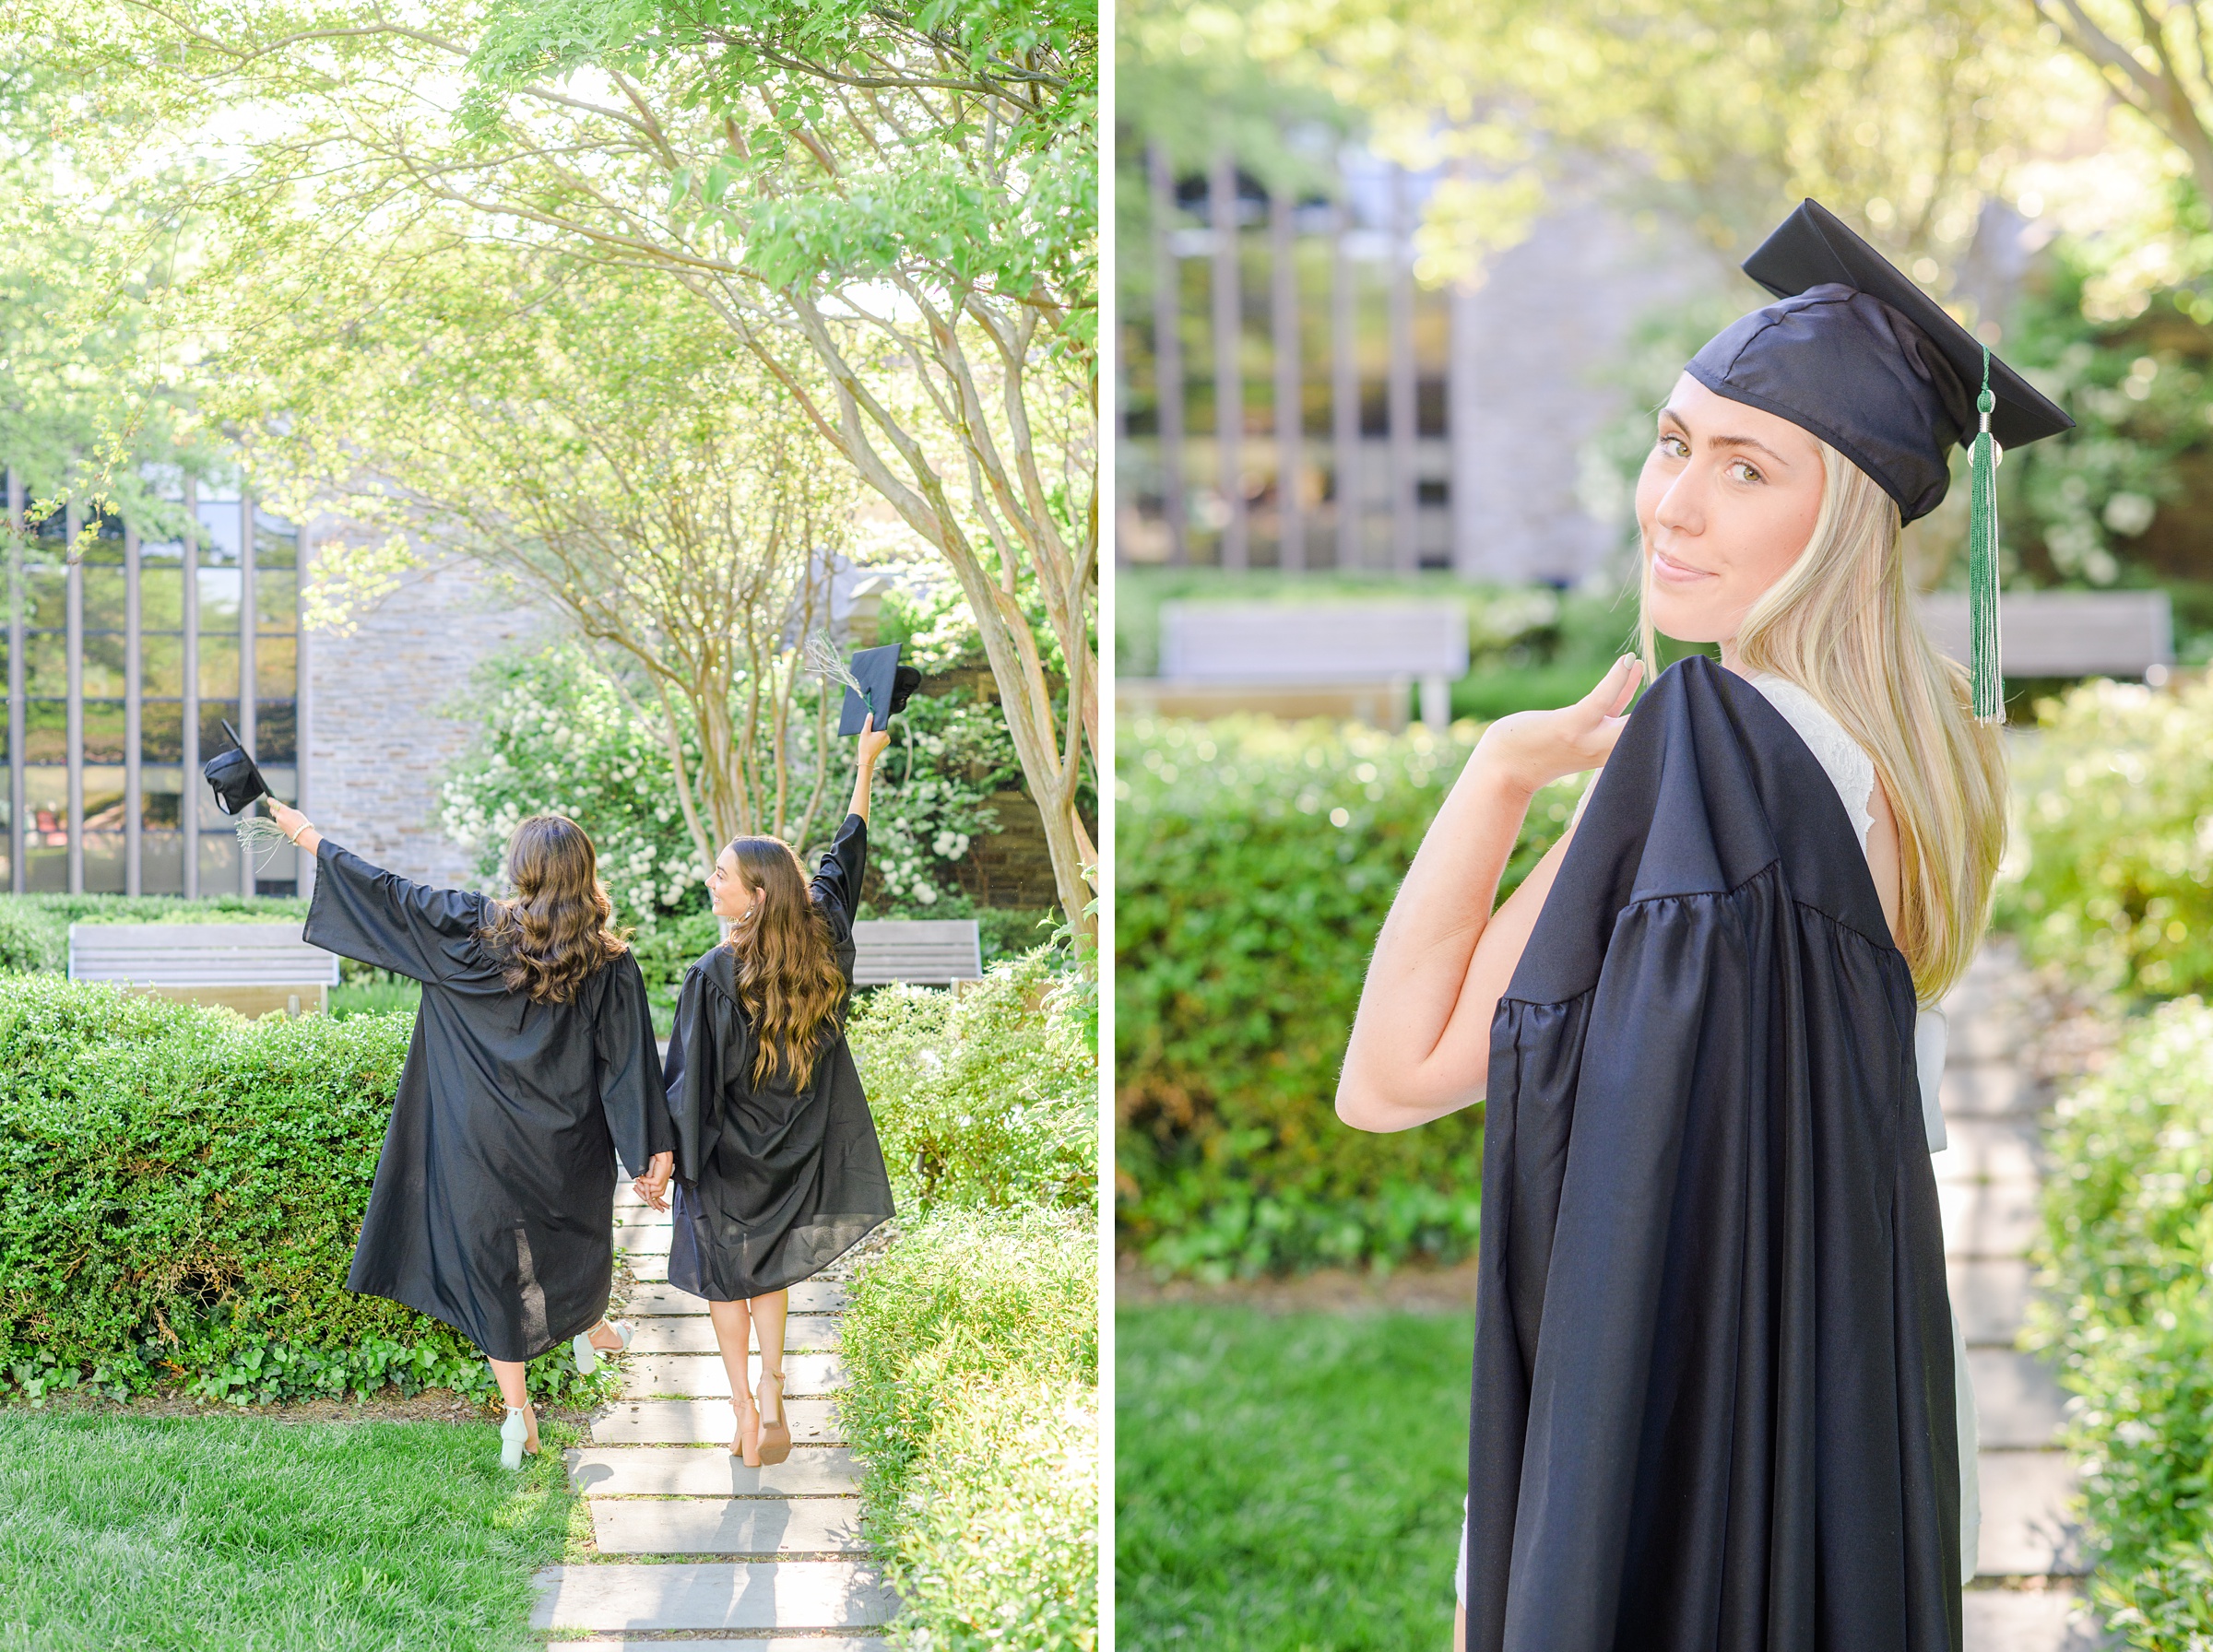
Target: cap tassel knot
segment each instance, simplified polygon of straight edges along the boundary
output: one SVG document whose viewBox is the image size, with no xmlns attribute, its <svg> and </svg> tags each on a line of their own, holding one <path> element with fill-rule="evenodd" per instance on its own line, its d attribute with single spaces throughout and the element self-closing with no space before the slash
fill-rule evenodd
<svg viewBox="0 0 2213 1652">
<path fill-rule="evenodd" d="M 1973 716 L 1983 724 L 2005 723 L 1999 617 L 1997 520 L 1994 474 L 2002 454 L 1989 429 L 1995 400 L 1989 384 L 1990 353 L 1986 347 L 1982 352 L 1982 383 L 1977 400 L 1979 429 L 1970 451 L 1970 515 L 1969 550 L 1969 585 L 1970 636 L 1970 672 Z"/>
</svg>

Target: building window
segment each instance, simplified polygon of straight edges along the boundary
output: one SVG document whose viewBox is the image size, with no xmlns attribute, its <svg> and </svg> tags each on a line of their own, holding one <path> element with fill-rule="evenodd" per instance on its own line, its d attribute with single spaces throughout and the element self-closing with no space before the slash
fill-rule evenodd
<svg viewBox="0 0 2213 1652">
<path fill-rule="evenodd" d="M 105 520 L 77 567 L 66 561 L 75 522 L 60 515 L 30 524 L 11 541 L 15 595 L 6 640 L 8 789 L 0 802 L 0 879 L 18 891 L 290 895 L 300 889 L 299 853 L 286 845 L 252 866 L 196 770 L 230 744 L 226 722 L 253 748 L 278 797 L 299 799 L 299 531 L 233 490 L 188 490 L 179 501 L 193 529 L 184 540 L 141 541 L 120 521 Z M 35 483 L 13 471 L 6 476 L 8 516 L 20 523 Z"/>
</svg>

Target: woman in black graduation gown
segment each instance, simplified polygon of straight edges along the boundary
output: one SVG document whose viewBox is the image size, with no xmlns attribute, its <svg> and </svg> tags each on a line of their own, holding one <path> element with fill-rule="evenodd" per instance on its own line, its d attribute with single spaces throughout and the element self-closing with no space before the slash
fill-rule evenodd
<svg viewBox="0 0 2213 1652">
<path fill-rule="evenodd" d="M 1972 1397 L 1965 1393 L 1929 1152 L 1943 1146 L 1937 1003 L 1965 969 L 1982 930 L 2004 844 L 1995 660 L 1978 648 L 1975 678 L 1935 654 L 1923 631 L 1899 547 L 1901 528 L 1943 498 L 1953 445 L 1990 431 L 2008 444 L 2065 430 L 2062 414 L 1829 214 L 1808 201 L 1745 265 L 1778 299 L 1718 335 L 1688 365 L 1667 403 L 1636 493 L 1643 551 L 1642 620 L 1648 669 L 1654 633 L 1720 645 L 1720 664 L 1694 655 L 1662 676 L 1629 716 L 1640 663 L 1625 656 L 1579 705 L 1501 719 L 1486 731 L 1434 822 L 1379 937 L 1349 1044 L 1337 1104 L 1346 1122 L 1374 1131 L 1410 1127 L 1480 1102 L 1486 1107 L 1468 1517 L 1462 1561 L 1463 1645 L 1485 1652 L 1958 1652 L 1963 1581 L 1974 1570 Z M 1490 904 L 1533 792 L 1565 774 L 1603 766 L 1584 808 L 1525 881 L 1494 914 Z M 1993 456 L 1975 440 L 1974 483 L 1984 503 Z"/>
<path fill-rule="evenodd" d="M 273 805 L 278 828 L 317 859 L 306 941 L 422 983 L 421 1003 L 347 1286 L 399 1302 L 456 1328 L 487 1353 L 508 1410 L 502 1434 L 507 1467 L 538 1449 L 537 1420 L 526 1396 L 526 1362 L 567 1340 L 584 1367 L 630 1341 L 625 1328 L 604 1322 L 612 1280 L 612 1206 L 617 1155 L 639 1175 L 670 1162 L 672 1143 L 645 986 L 634 957 L 609 927 L 610 905 L 597 879 L 594 845 L 581 829 L 562 817 L 537 817 L 517 826 L 508 847 L 509 899 L 421 885 L 374 867 L 322 836 L 298 809 Z"/>
<path fill-rule="evenodd" d="M 787 1287 L 819 1273 L 893 1213 L 889 1184 L 870 1111 L 845 1034 L 855 952 L 851 918 L 861 894 L 872 771 L 890 737 L 863 724 L 851 808 L 810 884 L 792 848 L 775 837 L 740 837 L 721 852 L 709 885 L 714 911 L 730 924 L 728 938 L 692 964 L 682 985 L 664 1077 L 677 1144 L 674 1227 L 669 1280 L 706 1300 L 732 1391 L 738 1428 L 730 1448 L 750 1465 L 783 1462 L 792 1445 L 781 1395 Z M 763 1371 L 749 1383 L 749 1325 L 758 1338 Z M 640 1188 L 659 1206 L 666 1175 Z"/>
</svg>

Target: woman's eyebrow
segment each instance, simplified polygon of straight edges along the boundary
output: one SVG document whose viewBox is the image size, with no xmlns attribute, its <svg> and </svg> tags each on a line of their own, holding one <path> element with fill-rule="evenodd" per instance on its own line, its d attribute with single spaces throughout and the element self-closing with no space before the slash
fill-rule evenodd
<svg viewBox="0 0 2213 1652">
<path fill-rule="evenodd" d="M 1741 435 L 1718 435 L 1705 438 L 1707 446 L 1749 448 L 1765 454 L 1779 464 L 1789 466 L 1790 460 L 1754 438 Z M 1689 428 L 1671 407 L 1662 407 L 1659 417 L 1687 435 Z"/>
</svg>

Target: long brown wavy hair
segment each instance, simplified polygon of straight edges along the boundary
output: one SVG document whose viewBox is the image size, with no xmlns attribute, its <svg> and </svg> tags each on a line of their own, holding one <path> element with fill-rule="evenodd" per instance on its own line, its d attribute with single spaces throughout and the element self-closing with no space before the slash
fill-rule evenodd
<svg viewBox="0 0 2213 1652">
<path fill-rule="evenodd" d="M 586 832 L 566 818 L 550 815 L 529 818 L 515 827 L 507 849 L 507 865 L 513 897 L 492 903 L 479 939 L 505 962 L 503 979 L 509 990 L 527 990 L 532 1000 L 567 1004 L 595 970 L 629 950 L 612 926 L 612 903 L 597 878 L 595 847 Z"/>
<path fill-rule="evenodd" d="M 828 919 L 811 898 L 802 866 L 794 849 L 780 839 L 740 836 L 728 845 L 745 886 L 760 895 L 749 916 L 734 926 L 726 942 L 736 956 L 739 999 L 753 1023 L 757 1041 L 752 1080 L 760 1085 L 779 1070 L 789 1074 L 794 1089 L 805 1090 L 847 985 L 834 958 Z"/>
</svg>

